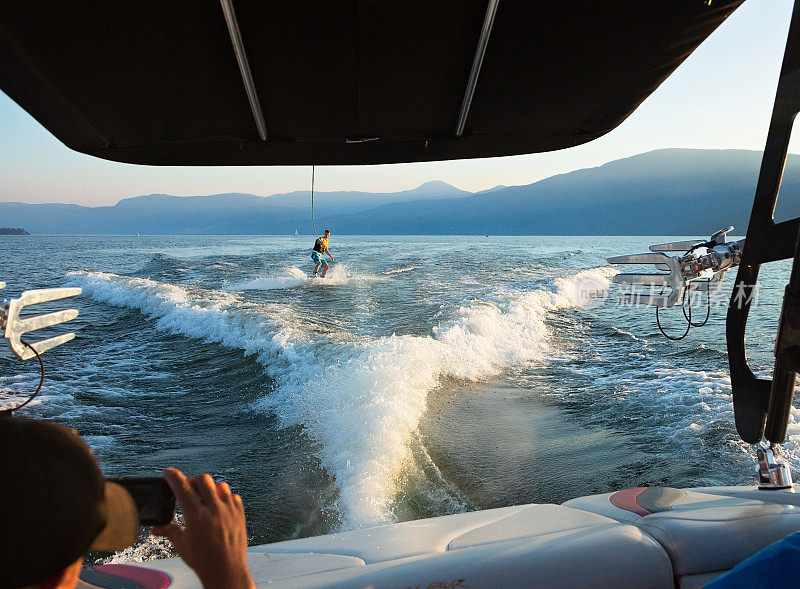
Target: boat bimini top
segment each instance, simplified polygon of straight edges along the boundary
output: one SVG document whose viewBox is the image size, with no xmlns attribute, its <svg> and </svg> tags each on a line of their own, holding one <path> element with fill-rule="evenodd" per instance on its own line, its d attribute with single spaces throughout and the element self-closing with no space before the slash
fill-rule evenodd
<svg viewBox="0 0 800 589">
<path fill-rule="evenodd" d="M 533 2 L 526 0 L 352 0 L 328 1 L 186 0 L 123 2 L 52 0 L 4 0 L 0 5 L 0 88 L 69 148 L 109 160 L 150 165 L 235 165 L 370 164 L 503 156 L 561 149 L 594 140 L 618 126 L 743 0 L 649 0 L 645 2 Z"/>
</svg>

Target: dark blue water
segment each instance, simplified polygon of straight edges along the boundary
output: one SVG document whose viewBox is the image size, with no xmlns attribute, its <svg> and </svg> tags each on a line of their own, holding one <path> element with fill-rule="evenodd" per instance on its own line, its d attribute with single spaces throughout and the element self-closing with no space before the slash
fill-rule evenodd
<svg viewBox="0 0 800 589">
<path fill-rule="evenodd" d="M 4 298 L 26 289 L 66 285 L 82 286 L 84 293 L 72 303 L 81 313 L 71 325 L 77 339 L 44 355 L 48 375 L 42 394 L 25 414 L 54 419 L 77 428 L 87 438 L 108 475 L 146 475 L 174 465 L 189 473 L 207 471 L 228 482 L 245 500 L 252 544 L 394 521 L 525 502 L 547 502 L 644 483 L 685 486 L 749 483 L 753 465 L 751 450 L 737 439 L 733 422 L 724 338 L 724 308 L 733 284 L 731 275 L 715 300 L 709 322 L 678 343 L 659 335 L 652 308 L 620 306 L 605 257 L 646 250 L 649 244 L 667 239 L 635 237 L 333 237 L 330 246 L 338 262 L 326 279 L 309 280 L 311 237 L 86 237 L 2 236 Z M 752 364 L 758 369 L 768 369 L 782 292 L 790 267 L 782 262 L 764 270 L 747 340 Z M 16 361 L 5 350 L 0 360 L 0 402 L 8 405 L 37 383 L 37 365 Z M 148 540 L 123 558 L 148 558 L 163 552 Z M 795 414 L 787 447 L 791 461 L 800 466 Z M 664 313 L 664 324 L 676 332 L 683 328 L 679 308 Z"/>
</svg>

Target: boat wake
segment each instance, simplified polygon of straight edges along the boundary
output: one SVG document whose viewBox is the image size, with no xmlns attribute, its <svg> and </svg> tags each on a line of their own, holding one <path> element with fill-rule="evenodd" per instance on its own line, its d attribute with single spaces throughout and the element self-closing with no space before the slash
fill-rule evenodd
<svg viewBox="0 0 800 589">
<path fill-rule="evenodd" d="M 284 427 L 298 425 L 318 443 L 320 464 L 334 477 L 339 491 L 335 505 L 343 530 L 396 521 L 393 505 L 405 474 L 414 461 L 413 444 L 429 393 L 445 379 L 481 381 L 520 365 L 543 361 L 551 351 L 551 339 L 545 316 L 552 312 L 586 306 L 607 291 L 614 269 L 603 267 L 582 271 L 531 291 L 515 292 L 499 289 L 489 298 L 456 308 L 427 335 L 335 338 L 306 329 L 287 305 L 259 305 L 243 301 L 235 292 L 191 289 L 151 280 L 97 272 L 71 272 L 69 282 L 84 289 L 84 294 L 106 304 L 137 309 L 154 322 L 156 329 L 220 344 L 255 356 L 278 386 L 256 403 L 254 410 L 274 413 Z M 346 280 L 357 280 L 341 265 L 336 268 Z"/>
<path fill-rule="evenodd" d="M 340 286 L 355 283 L 376 282 L 381 280 L 379 276 L 368 274 L 362 274 L 351 270 L 347 265 L 342 263 L 334 265 L 324 278 L 313 276 L 298 267 L 291 266 L 284 269 L 277 275 L 261 276 L 248 280 L 226 284 L 226 290 L 234 292 L 252 290 L 274 290 L 289 289 L 301 287 L 315 287 Z"/>
</svg>

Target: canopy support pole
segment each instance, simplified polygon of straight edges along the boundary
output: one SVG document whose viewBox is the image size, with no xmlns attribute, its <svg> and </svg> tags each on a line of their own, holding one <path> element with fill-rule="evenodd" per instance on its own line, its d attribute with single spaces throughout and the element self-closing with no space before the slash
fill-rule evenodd
<svg viewBox="0 0 800 589">
<path fill-rule="evenodd" d="M 464 131 L 466 121 L 476 87 L 478 78 L 489 39 L 499 0 L 489 0 L 481 33 L 476 50 L 461 107 L 457 124 L 455 128 L 455 137 L 461 137 Z"/>
<path fill-rule="evenodd" d="M 222 8 L 235 53 L 252 112 L 258 131 L 259 136 L 262 141 L 267 141 L 267 132 L 265 122 L 243 43 L 241 34 L 231 0 L 220 0 Z"/>
</svg>

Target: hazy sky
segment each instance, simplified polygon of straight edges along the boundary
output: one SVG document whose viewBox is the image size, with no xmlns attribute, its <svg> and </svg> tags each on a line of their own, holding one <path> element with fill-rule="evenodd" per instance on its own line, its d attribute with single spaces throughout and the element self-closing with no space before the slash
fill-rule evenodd
<svg viewBox="0 0 800 589">
<path fill-rule="evenodd" d="M 523 185 L 555 174 L 596 165 L 638 153 L 668 147 L 763 149 L 792 8 L 792 0 L 748 0 L 649 98 L 617 129 L 590 144 L 556 152 L 512 157 L 428 163 L 369 166 L 326 166 L 316 168 L 317 190 L 349 189 L 376 192 L 388 192 L 412 188 L 430 180 L 442 180 L 472 192 L 498 185 Z M 0 91 L 0 201 L 80 203 L 89 205 L 112 204 L 124 197 L 153 193 L 188 195 L 240 192 L 264 195 L 310 188 L 310 167 L 151 167 L 114 163 L 73 152 L 64 146 Z M 800 142 L 795 140 L 790 151 L 797 152 Z"/>
</svg>

